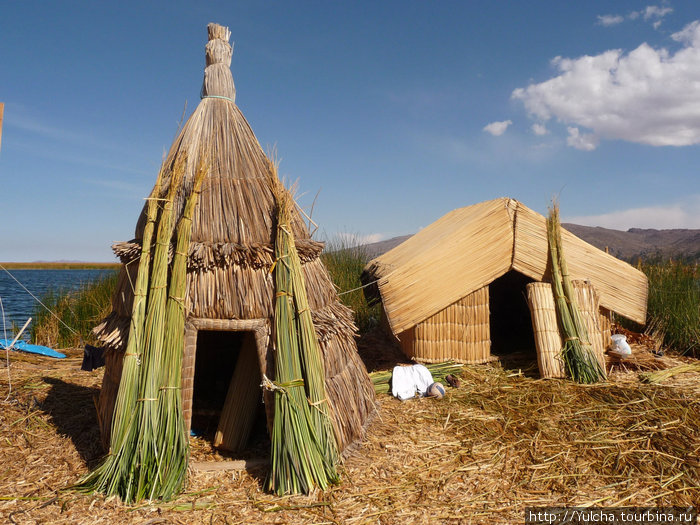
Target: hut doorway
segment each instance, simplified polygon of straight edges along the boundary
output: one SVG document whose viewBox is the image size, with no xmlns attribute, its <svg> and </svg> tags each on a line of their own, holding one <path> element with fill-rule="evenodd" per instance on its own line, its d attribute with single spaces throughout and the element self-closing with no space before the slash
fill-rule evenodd
<svg viewBox="0 0 700 525">
<path fill-rule="evenodd" d="M 186 423 L 192 434 L 200 436 L 211 442 L 214 447 L 231 452 L 242 452 L 255 442 L 253 436 L 267 439 L 265 413 L 262 402 L 261 377 L 261 359 L 267 347 L 267 330 L 261 330 L 261 326 L 247 326 L 258 322 L 254 321 L 234 321 L 198 320 L 188 326 L 183 367 L 183 411 Z"/>
<path fill-rule="evenodd" d="M 489 286 L 491 349 L 492 355 L 505 356 L 520 354 L 534 359 L 536 355 L 534 336 L 527 296 L 526 285 L 534 280 L 521 273 L 511 270 L 495 280 Z"/>
</svg>

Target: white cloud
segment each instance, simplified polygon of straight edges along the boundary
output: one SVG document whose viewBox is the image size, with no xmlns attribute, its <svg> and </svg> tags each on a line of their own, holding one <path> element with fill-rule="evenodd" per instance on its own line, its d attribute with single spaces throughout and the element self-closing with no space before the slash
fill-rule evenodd
<svg viewBox="0 0 700 525">
<path fill-rule="evenodd" d="M 495 136 L 500 136 L 504 134 L 507 129 L 512 123 L 511 119 L 504 121 L 499 121 L 493 122 L 485 126 L 483 130 Z"/>
<path fill-rule="evenodd" d="M 541 83 L 514 90 L 511 98 L 521 100 L 532 117 L 542 122 L 553 118 L 571 127 L 581 127 L 592 131 L 586 142 L 590 145 L 601 139 L 616 139 L 656 146 L 684 146 L 700 143 L 700 23 L 694 21 L 672 37 L 684 46 L 673 54 L 662 48 L 657 50 L 644 43 L 627 54 L 617 50 L 609 50 L 594 56 L 584 56 L 573 59 L 558 57 L 552 60 L 552 65 L 560 71 L 559 75 Z M 587 136 L 577 133 L 573 138 L 570 131 L 569 144 L 581 144 L 579 139 Z"/>
<path fill-rule="evenodd" d="M 662 205 L 625 209 L 598 215 L 565 217 L 565 222 L 591 226 L 598 226 L 620 230 L 626 230 L 630 228 L 648 228 L 661 229 L 690 228 L 695 229 L 700 228 L 700 195 L 694 195 L 680 202 Z"/>
<path fill-rule="evenodd" d="M 640 11 L 640 14 L 643 16 L 644 20 L 659 19 L 673 12 L 673 9 L 669 7 L 661 7 L 653 5 L 651 5 Z"/>
<path fill-rule="evenodd" d="M 671 38 L 676 41 L 684 44 L 688 46 L 692 46 L 695 39 L 699 38 L 698 28 L 700 25 L 700 21 L 697 20 L 685 26 L 682 30 L 672 34 Z"/>
<path fill-rule="evenodd" d="M 598 15 L 598 24 L 607 27 L 616 25 L 621 23 L 624 21 L 624 17 L 620 15 Z"/>
<path fill-rule="evenodd" d="M 626 18 L 630 20 L 636 20 L 642 17 L 644 21 L 652 21 L 652 25 L 656 30 L 660 26 L 665 16 L 673 12 L 673 9 L 669 7 L 662 7 L 654 5 L 650 5 L 643 9 L 638 11 L 631 11 L 626 17 L 618 14 L 597 15 L 598 20 L 597 24 L 607 27 L 615 26 L 624 22 Z"/>
<path fill-rule="evenodd" d="M 568 145 L 577 149 L 585 151 L 591 151 L 597 148 L 598 142 L 598 138 L 593 134 L 581 134 L 578 128 L 574 127 L 567 127 L 568 134 L 567 141 Z"/>
<path fill-rule="evenodd" d="M 532 130 L 534 134 L 540 136 L 548 134 L 549 132 L 545 125 L 540 123 L 534 123 L 531 127 Z"/>
</svg>

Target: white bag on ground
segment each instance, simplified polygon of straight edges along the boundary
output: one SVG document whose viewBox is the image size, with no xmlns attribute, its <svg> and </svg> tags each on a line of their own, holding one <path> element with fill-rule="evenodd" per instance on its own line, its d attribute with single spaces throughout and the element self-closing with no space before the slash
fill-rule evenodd
<svg viewBox="0 0 700 525">
<path fill-rule="evenodd" d="M 612 349 L 611 351 L 619 355 L 631 355 L 631 348 L 628 343 L 625 335 L 621 334 L 615 334 L 611 336 L 612 344 Z"/>
<path fill-rule="evenodd" d="M 421 396 L 425 396 L 428 388 L 433 382 L 432 373 L 423 365 L 417 364 L 410 366 L 395 366 L 392 372 L 392 395 L 403 401 L 414 397 L 417 391 Z"/>
</svg>

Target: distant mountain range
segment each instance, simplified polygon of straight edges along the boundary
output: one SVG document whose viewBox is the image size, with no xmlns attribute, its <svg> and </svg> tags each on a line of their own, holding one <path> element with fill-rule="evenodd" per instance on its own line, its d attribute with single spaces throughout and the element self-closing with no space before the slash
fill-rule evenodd
<svg viewBox="0 0 700 525">
<path fill-rule="evenodd" d="M 635 262 L 639 257 L 646 260 L 655 259 L 681 258 L 685 260 L 700 261 L 700 229 L 670 229 L 664 230 L 632 228 L 626 231 L 564 223 L 564 228 L 599 249 L 606 250 L 611 254 L 623 260 Z M 371 258 L 381 255 L 412 236 L 406 235 L 368 244 L 364 246 Z"/>
</svg>

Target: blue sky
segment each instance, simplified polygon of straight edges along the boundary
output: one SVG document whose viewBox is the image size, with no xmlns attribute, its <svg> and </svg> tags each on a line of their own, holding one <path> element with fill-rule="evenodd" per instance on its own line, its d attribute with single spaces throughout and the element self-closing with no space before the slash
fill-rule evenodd
<svg viewBox="0 0 700 525">
<path fill-rule="evenodd" d="M 506 195 L 544 213 L 553 195 L 558 194 L 564 219 L 604 227 L 700 228 L 700 18 L 698 2 L 360 2 L 184 1 L 152 2 L 4 1 L 0 1 L 0 102 L 6 103 L 0 157 L 2 261 L 65 260 L 112 261 L 111 242 L 131 239 L 139 211 L 154 182 L 163 153 L 170 145 L 184 111 L 188 116 L 199 101 L 208 21 L 229 25 L 235 45 L 232 66 L 239 104 L 264 148 L 277 147 L 282 175 L 300 182 L 300 204 L 309 207 L 318 193 L 312 213 L 322 236 L 355 235 L 371 241 L 415 232 L 455 208 Z"/>
</svg>

